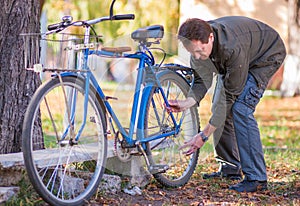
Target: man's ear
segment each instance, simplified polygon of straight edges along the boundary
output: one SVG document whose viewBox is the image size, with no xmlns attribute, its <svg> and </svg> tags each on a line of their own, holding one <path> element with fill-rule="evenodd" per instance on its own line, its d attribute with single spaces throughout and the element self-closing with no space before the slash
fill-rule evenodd
<svg viewBox="0 0 300 206">
<path fill-rule="evenodd" d="M 213 33 L 210 33 L 209 37 L 209 41 L 213 42 L 214 41 L 214 37 Z"/>
</svg>

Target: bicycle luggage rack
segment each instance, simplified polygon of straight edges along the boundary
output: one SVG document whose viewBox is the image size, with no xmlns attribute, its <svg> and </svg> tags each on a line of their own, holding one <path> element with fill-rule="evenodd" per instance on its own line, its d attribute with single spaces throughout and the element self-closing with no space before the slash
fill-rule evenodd
<svg viewBox="0 0 300 206">
<path fill-rule="evenodd" d="M 175 72 L 184 77 L 185 80 L 191 85 L 193 85 L 194 81 L 194 69 L 179 64 L 170 63 L 166 64 L 165 64 L 159 68 L 164 69 L 166 69 L 171 70 Z"/>
<path fill-rule="evenodd" d="M 54 33 L 50 34 L 40 33 L 24 33 L 20 35 L 23 37 L 25 47 L 24 48 L 24 57 L 25 69 L 30 70 L 37 72 L 53 72 L 57 73 L 62 72 L 86 72 L 82 65 L 77 65 L 79 58 L 82 58 L 82 53 L 86 49 L 101 50 L 102 46 L 100 39 L 103 36 L 89 36 L 89 43 L 87 44 L 83 43 L 86 35 L 81 35 L 70 33 Z M 33 52 L 35 51 L 41 51 L 39 52 Z"/>
</svg>

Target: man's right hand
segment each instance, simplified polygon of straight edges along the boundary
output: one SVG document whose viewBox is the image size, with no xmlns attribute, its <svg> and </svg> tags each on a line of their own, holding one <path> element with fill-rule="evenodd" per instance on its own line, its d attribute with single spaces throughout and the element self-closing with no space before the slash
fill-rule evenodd
<svg viewBox="0 0 300 206">
<path fill-rule="evenodd" d="M 180 112 L 184 111 L 189 108 L 195 105 L 196 103 L 196 101 L 191 97 L 186 98 L 188 99 L 182 100 L 171 100 L 167 101 L 169 102 L 169 107 L 166 107 L 166 109 L 170 112 Z"/>
<path fill-rule="evenodd" d="M 192 139 L 186 142 L 184 142 L 184 145 L 180 146 L 179 150 L 181 150 L 188 147 L 190 148 L 188 150 L 183 152 L 183 153 L 187 155 L 191 155 L 193 153 L 198 149 L 199 149 L 203 146 L 205 142 L 204 143 L 200 135 L 200 134 L 196 134 Z"/>
</svg>

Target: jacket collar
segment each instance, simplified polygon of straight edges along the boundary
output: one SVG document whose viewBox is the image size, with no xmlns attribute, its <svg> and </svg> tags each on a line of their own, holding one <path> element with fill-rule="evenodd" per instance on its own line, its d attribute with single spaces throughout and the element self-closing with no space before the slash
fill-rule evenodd
<svg viewBox="0 0 300 206">
<path fill-rule="evenodd" d="M 210 55 L 210 59 L 214 62 L 219 61 L 219 56 L 217 55 L 218 53 L 218 36 L 214 28 L 213 27 L 213 31 L 214 39 L 212 51 Z"/>
</svg>

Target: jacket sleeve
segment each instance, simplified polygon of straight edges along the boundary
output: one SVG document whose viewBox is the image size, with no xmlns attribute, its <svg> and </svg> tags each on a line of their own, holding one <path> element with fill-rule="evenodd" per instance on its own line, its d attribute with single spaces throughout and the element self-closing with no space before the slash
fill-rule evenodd
<svg viewBox="0 0 300 206">
<path fill-rule="evenodd" d="M 191 58 L 191 66 L 194 70 L 194 84 L 191 88 L 188 94 L 188 96 L 193 98 L 197 101 L 198 105 L 203 98 L 212 84 L 213 76 L 213 72 L 216 71 L 215 67 L 211 61 L 210 59 L 206 60 L 197 60 L 192 57 Z"/>
<path fill-rule="evenodd" d="M 210 124 L 217 128 L 221 127 L 224 123 L 228 114 L 230 114 L 230 111 L 232 106 L 234 102 L 234 98 L 233 98 L 227 93 L 226 92 L 223 83 L 224 76 L 219 74 L 217 80 L 217 82 L 213 98 L 212 110 L 212 115 L 209 121 Z"/>
</svg>

